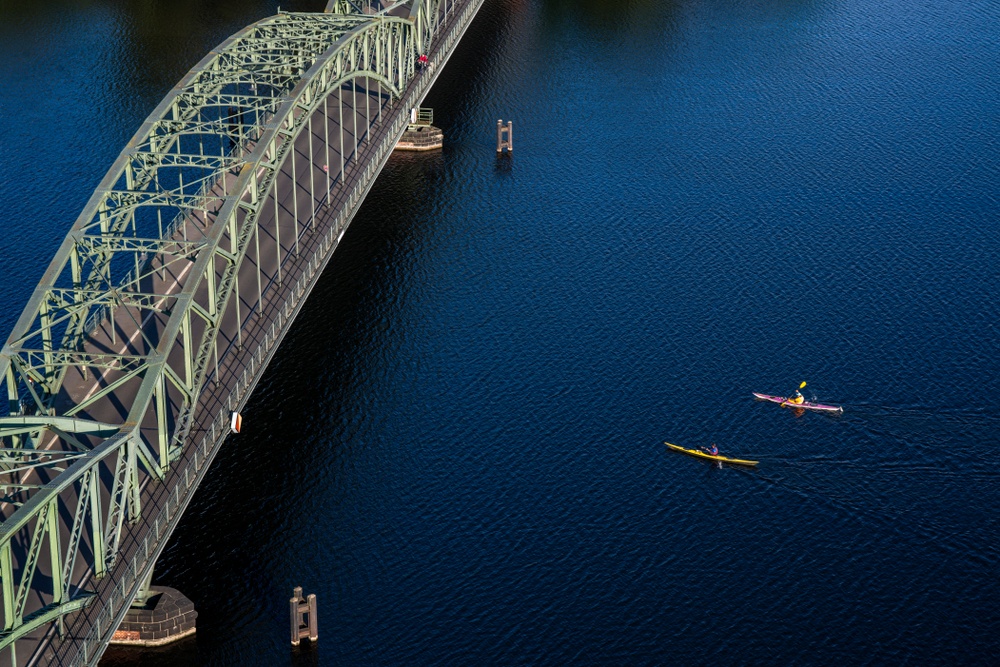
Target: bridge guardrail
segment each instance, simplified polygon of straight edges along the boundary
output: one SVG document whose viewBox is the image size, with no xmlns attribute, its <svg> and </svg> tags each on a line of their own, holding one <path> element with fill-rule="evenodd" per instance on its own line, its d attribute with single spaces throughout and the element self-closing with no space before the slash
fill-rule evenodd
<svg viewBox="0 0 1000 667">
<path fill-rule="evenodd" d="M 307 261 L 303 272 L 289 292 L 293 300 L 287 301 L 265 332 L 261 343 L 250 356 L 248 363 L 225 399 L 226 409 L 215 416 L 194 448 L 188 451 L 189 464 L 175 470 L 174 484 L 152 526 L 128 560 L 123 559 L 116 569 L 116 582 L 100 612 L 93 618 L 90 629 L 80 643 L 79 652 L 71 665 L 89 665 L 99 657 L 135 595 L 136 587 L 146 578 L 228 434 L 229 413 L 242 408 L 274 353 L 350 223 L 355 213 L 409 122 L 408 109 L 418 105 L 436 78 L 441 64 L 436 56 L 443 54 L 446 60 L 485 0 L 471 0 L 453 21 L 444 39 L 436 43 L 432 59 L 421 75 L 413 81 L 405 99 L 396 105 L 395 117 L 374 155 L 366 164 L 359 178 L 313 254 Z M 329 201 L 329 191 L 323 201 Z"/>
</svg>

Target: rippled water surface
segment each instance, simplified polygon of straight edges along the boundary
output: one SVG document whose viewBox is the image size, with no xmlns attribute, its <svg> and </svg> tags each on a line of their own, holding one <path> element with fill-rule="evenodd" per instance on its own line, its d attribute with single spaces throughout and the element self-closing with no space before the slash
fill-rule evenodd
<svg viewBox="0 0 1000 667">
<path fill-rule="evenodd" d="M 447 138 L 443 152 L 392 158 L 246 411 L 244 434 L 228 441 L 158 566 L 155 581 L 182 589 L 200 610 L 198 638 L 145 658 L 147 664 L 260 665 L 289 664 L 990 664 L 1000 655 L 999 325 L 1000 5 L 994 1 L 489 0 L 428 99 Z M 237 29 L 277 10 L 274 2 L 0 2 L 0 289 L 2 329 L 9 331 L 51 256 L 107 168 L 154 105 L 206 51 Z M 313 649 L 289 650 L 287 599 L 296 584 L 320 599 L 320 641 Z M 786 393 L 804 379 L 808 398 L 845 405 L 844 416 L 801 415 L 752 400 L 751 391 Z M 665 449 L 665 440 L 693 447 L 716 441 L 724 453 L 761 461 L 756 469 L 719 468 Z M 498 160 L 493 139 L 496 119 L 514 119 L 515 156 Z M 137 664 L 136 653 L 110 652 L 106 664 Z M 284 9 L 321 9 L 323 2 L 281 3 Z"/>
</svg>

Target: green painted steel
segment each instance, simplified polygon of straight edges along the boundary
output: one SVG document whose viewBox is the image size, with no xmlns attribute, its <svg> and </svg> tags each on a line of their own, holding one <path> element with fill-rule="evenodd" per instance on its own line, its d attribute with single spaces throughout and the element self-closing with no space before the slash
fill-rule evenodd
<svg viewBox="0 0 1000 667">
<path fill-rule="evenodd" d="M 143 518 L 142 490 L 168 477 L 182 458 L 190 455 L 189 432 L 209 377 L 219 378 L 219 339 L 227 314 L 236 312 L 236 341 L 242 346 L 243 321 L 251 315 L 241 310 L 239 270 L 255 257 L 258 309 L 263 309 L 259 216 L 264 205 L 277 206 L 277 176 L 290 160 L 295 175 L 295 141 L 306 132 L 313 141 L 312 117 L 339 90 L 342 135 L 327 142 L 340 141 L 340 168 L 330 165 L 327 181 L 345 178 L 343 86 L 363 80 L 366 110 L 376 85 L 380 120 L 384 99 L 397 104 L 418 72 L 417 58 L 429 49 L 442 22 L 460 11 L 459 30 L 447 36 L 448 54 L 483 0 L 418 0 L 382 5 L 332 0 L 324 14 L 283 13 L 251 25 L 213 50 L 167 95 L 130 140 L 70 230 L 0 352 L 0 376 L 7 399 L 6 416 L 0 417 L 0 572 L 4 615 L 0 647 L 16 666 L 17 640 L 50 627 L 61 629 L 63 616 L 95 603 L 94 583 L 115 570 L 121 555 L 123 529 Z M 381 162 L 364 167 L 365 189 L 351 192 L 345 205 L 357 207 L 391 147 L 391 135 L 378 154 Z M 352 133 L 357 160 L 359 108 L 355 97 Z M 93 663 L 103 649 L 86 646 L 80 662 Z M 157 540 L 165 540 L 159 519 L 153 523 Z M 210 461 L 212 456 L 197 450 L 194 461 Z M 299 205 L 296 199 L 294 213 L 298 247 Z M 281 238 L 276 241 L 280 284 Z M 176 492 L 173 506 L 183 510 L 184 502 Z M 127 589 L 119 596 L 129 600 L 136 590 Z M 97 628 L 96 637 L 108 636 L 108 628 Z M 405 119 L 390 129 L 401 134 Z M 283 309 L 278 324 L 291 321 Z"/>
</svg>

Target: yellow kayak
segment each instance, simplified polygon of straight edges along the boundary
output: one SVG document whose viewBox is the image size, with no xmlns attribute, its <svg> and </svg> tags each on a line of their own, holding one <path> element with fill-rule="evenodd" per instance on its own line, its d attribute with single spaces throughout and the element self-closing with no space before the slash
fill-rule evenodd
<svg viewBox="0 0 1000 667">
<path fill-rule="evenodd" d="M 719 455 L 711 455 L 699 450 L 688 449 L 666 442 L 665 443 L 668 447 L 676 451 L 682 452 L 700 458 L 734 464 L 752 466 L 757 465 L 758 461 L 743 460 L 730 458 Z"/>
</svg>

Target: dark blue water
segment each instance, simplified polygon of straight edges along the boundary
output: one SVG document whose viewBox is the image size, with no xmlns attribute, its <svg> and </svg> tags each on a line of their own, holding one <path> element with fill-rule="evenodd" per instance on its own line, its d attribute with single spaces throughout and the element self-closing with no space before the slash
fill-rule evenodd
<svg viewBox="0 0 1000 667">
<path fill-rule="evenodd" d="M 1000 654 L 999 365 L 1000 4 L 991 0 L 721 2 L 489 0 L 427 101 L 448 140 L 441 154 L 393 157 L 247 409 L 244 434 L 228 442 L 158 566 L 156 581 L 182 589 L 200 609 L 198 638 L 144 658 L 150 664 L 257 665 L 292 664 L 995 664 Z M 226 35 L 275 10 L 275 3 L 171 3 L 169 7 L 92 1 L 29 9 L 0 3 L 0 191 L 1 323 L 8 332 L 49 258 L 104 172 L 145 116 L 184 72 Z M 310 650 L 288 647 L 287 599 L 296 584 L 320 599 L 320 642 Z M 843 417 L 794 413 L 752 400 L 751 392 L 787 393 L 805 379 L 809 399 L 845 405 Z M 692 447 L 715 441 L 727 454 L 761 461 L 756 469 L 719 468 L 665 449 L 664 440 Z M 514 120 L 514 157 L 496 159 L 495 119 Z M 107 664 L 138 664 L 137 654 L 116 651 Z"/>
</svg>

